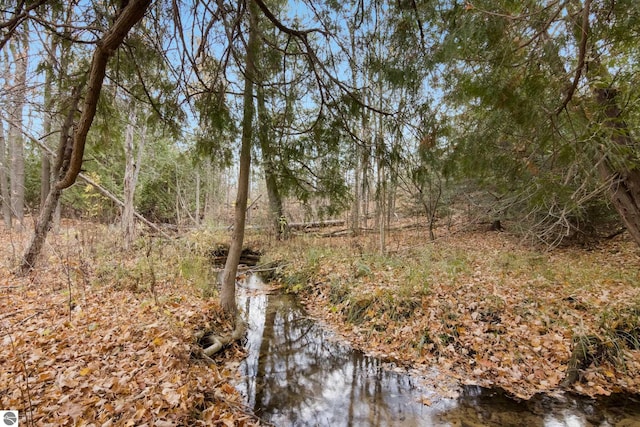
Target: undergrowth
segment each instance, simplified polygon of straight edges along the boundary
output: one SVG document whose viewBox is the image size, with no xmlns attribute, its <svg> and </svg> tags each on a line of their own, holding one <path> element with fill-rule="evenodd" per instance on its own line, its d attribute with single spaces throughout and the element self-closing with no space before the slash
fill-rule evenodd
<svg viewBox="0 0 640 427">
<path fill-rule="evenodd" d="M 575 359 L 589 364 L 578 368 L 588 374 L 575 376 L 582 380 L 573 387 L 581 393 L 598 394 L 606 390 L 637 389 L 640 382 L 630 377 L 640 369 L 640 308 L 637 304 L 640 282 L 640 270 L 631 266 L 638 261 L 637 248 L 624 242 L 604 244 L 601 249 L 561 248 L 550 252 L 526 245 L 509 235 L 472 233 L 431 242 L 407 233 L 394 238 L 393 250 L 381 255 L 371 235 L 358 238 L 295 238 L 270 249 L 289 263 L 282 280 L 285 290 L 301 295 L 316 315 L 325 316 L 353 341 L 370 350 L 391 351 L 408 361 L 443 360 L 465 378 L 474 378 L 478 383 L 497 384 L 519 396 L 526 396 L 561 386 L 574 350 L 587 352 L 589 357 Z"/>
</svg>

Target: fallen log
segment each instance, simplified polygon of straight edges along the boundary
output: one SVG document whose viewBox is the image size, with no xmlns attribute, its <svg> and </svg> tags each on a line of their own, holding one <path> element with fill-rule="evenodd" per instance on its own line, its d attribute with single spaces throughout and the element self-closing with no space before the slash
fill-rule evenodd
<svg viewBox="0 0 640 427">
<path fill-rule="evenodd" d="M 214 266 L 224 266 L 228 256 L 229 246 L 221 244 L 209 251 L 208 256 Z M 242 265 L 251 267 L 257 265 L 261 258 L 262 253 L 260 251 L 249 248 L 244 248 L 241 253 L 239 265 Z"/>
<path fill-rule="evenodd" d="M 318 221 L 295 223 L 291 223 L 287 224 L 288 228 L 292 230 L 307 230 L 320 228 L 324 228 L 334 226 L 341 226 L 345 225 L 346 221 L 344 220 L 337 219 L 335 220 L 330 220 Z"/>
</svg>

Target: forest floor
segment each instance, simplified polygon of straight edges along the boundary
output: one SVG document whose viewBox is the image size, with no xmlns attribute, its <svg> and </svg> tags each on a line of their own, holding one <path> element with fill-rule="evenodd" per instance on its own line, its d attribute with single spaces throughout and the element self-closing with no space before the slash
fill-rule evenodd
<svg viewBox="0 0 640 427">
<path fill-rule="evenodd" d="M 386 255 L 379 254 L 379 235 L 367 234 L 360 237 L 323 237 L 311 234 L 296 235 L 285 243 L 247 235 L 247 244 L 266 253 L 263 261 L 280 260 L 282 267 L 281 281 L 288 291 L 300 293 L 311 314 L 361 350 L 405 366 L 430 371 L 435 365 L 441 374 L 433 385 L 444 396 L 456 397 L 450 381 L 502 388 L 518 398 L 567 390 L 589 395 L 640 392 L 640 249 L 623 235 L 586 249 L 577 247 L 546 250 L 526 245 L 507 232 L 468 231 L 452 233 L 429 242 L 424 228 L 392 231 L 386 239 Z M 131 250 L 122 251 L 117 230 L 96 224 L 67 222 L 58 234 L 51 233 L 38 267 L 24 278 L 13 274 L 29 234 L 0 229 L 0 409 L 19 409 L 23 425 L 256 425 L 260 423 L 245 407 L 233 384 L 239 374 L 235 368 L 244 355 L 241 345 L 230 346 L 208 363 L 201 356 L 196 336 L 201 330 L 228 332 L 232 326 L 223 320 L 208 252 L 226 238 L 200 229 L 174 239 L 142 236 Z M 562 386 L 573 349 L 582 341 L 590 356 L 574 384 Z"/>
<path fill-rule="evenodd" d="M 502 388 L 516 398 L 527 399 L 538 393 L 554 394 L 565 390 L 591 396 L 619 393 L 640 393 L 640 248 L 624 234 L 587 248 L 571 247 L 548 250 L 526 244 L 507 232 L 471 231 L 448 233 L 434 241 L 429 241 L 427 229 L 405 229 L 389 233 L 386 240 L 386 255 L 380 255 L 378 234 L 355 237 L 298 236 L 284 244 L 273 246 L 270 256 L 286 264 L 281 279 L 286 289 L 300 294 L 312 316 L 322 321 L 356 347 L 368 353 L 413 368 L 438 368 L 441 375 L 432 386 L 450 385 L 452 377 L 460 383 Z M 575 380 L 563 384 L 573 355 Z M 455 396 L 456 390 L 440 389 L 441 394 Z"/>
<path fill-rule="evenodd" d="M 233 346 L 215 357 L 212 365 L 199 356 L 195 333 L 207 329 L 221 331 L 229 330 L 231 326 L 223 321 L 217 298 L 211 298 L 213 281 L 203 259 L 191 256 L 194 241 L 139 240 L 133 250 L 121 251 L 121 242 L 115 241 L 119 231 L 87 223 L 65 223 L 60 234 L 50 233 L 43 257 L 33 272 L 23 278 L 12 274 L 30 232 L 18 233 L 0 229 L 0 409 L 20 410 L 21 426 L 135 425 L 163 426 L 184 425 L 255 425 L 259 422 L 242 406 L 242 399 L 232 384 L 238 373 L 227 363 L 239 361 L 243 356 L 240 346 Z"/>
</svg>

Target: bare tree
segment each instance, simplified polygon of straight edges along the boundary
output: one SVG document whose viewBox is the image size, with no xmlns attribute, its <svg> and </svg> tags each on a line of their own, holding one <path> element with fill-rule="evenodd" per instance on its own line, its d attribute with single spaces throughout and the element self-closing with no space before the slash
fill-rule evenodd
<svg viewBox="0 0 640 427">
<path fill-rule="evenodd" d="M 12 120 L 9 125 L 10 179 L 11 203 L 11 212 L 17 221 L 17 227 L 21 230 L 24 218 L 25 198 L 25 166 L 24 143 L 22 132 L 23 113 L 26 96 L 26 84 L 28 49 L 28 39 L 26 29 L 20 32 L 8 42 L 15 66 L 13 83 L 11 89 L 10 115 Z"/>
<path fill-rule="evenodd" d="M 131 246 L 135 237 L 135 214 L 134 197 L 136 188 L 146 141 L 146 125 L 138 126 L 139 121 L 136 113 L 135 106 L 131 103 L 129 107 L 129 118 L 126 126 L 124 146 L 125 156 L 125 167 L 123 197 L 124 206 L 122 212 L 121 225 L 123 233 L 125 249 L 129 249 Z M 139 136 L 136 139 L 136 129 Z"/>
<path fill-rule="evenodd" d="M 2 121 L 0 121 L 0 192 L 3 219 L 6 227 L 11 227 L 11 218 L 10 195 L 8 175 L 8 163 L 7 150 L 4 131 L 4 126 Z"/>
</svg>

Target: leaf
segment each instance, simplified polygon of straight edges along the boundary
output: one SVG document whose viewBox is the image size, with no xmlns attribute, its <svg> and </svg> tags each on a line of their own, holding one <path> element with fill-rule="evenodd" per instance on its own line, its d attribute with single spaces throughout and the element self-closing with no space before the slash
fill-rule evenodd
<svg viewBox="0 0 640 427">
<path fill-rule="evenodd" d="M 54 375 L 52 371 L 48 371 L 39 374 L 38 379 L 41 382 L 53 380 L 55 378 Z"/>
<path fill-rule="evenodd" d="M 221 387 L 221 391 L 227 394 L 234 394 L 236 393 L 236 389 L 230 384 L 228 383 L 224 383 Z"/>
<path fill-rule="evenodd" d="M 179 405 L 180 401 L 180 395 L 175 388 L 171 387 L 164 387 L 162 390 L 162 394 L 164 398 L 171 406 L 175 406 Z"/>
<path fill-rule="evenodd" d="M 59 411 L 60 415 L 64 416 L 68 416 L 72 418 L 75 424 L 82 415 L 84 411 L 84 406 L 80 404 L 72 402 L 67 402 Z"/>
</svg>

